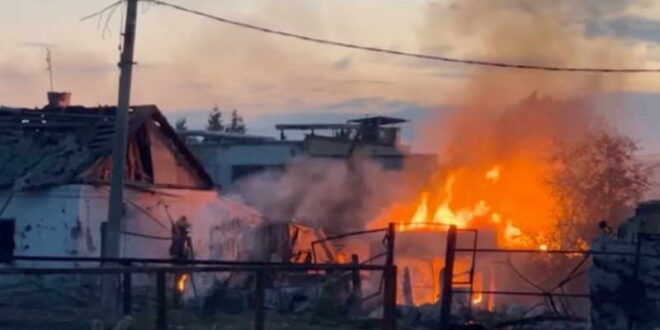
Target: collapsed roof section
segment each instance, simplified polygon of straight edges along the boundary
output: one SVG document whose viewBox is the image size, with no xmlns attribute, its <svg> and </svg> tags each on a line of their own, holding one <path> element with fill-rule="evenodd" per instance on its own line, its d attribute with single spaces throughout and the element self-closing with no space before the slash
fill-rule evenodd
<svg viewBox="0 0 660 330">
<path fill-rule="evenodd" d="M 0 188 L 19 190 L 70 183 L 82 183 L 105 184 L 109 180 L 116 107 L 92 107 L 70 106 L 62 108 L 29 109 L 0 107 Z M 155 105 L 131 106 L 129 120 L 127 158 L 125 169 L 126 183 L 137 186 L 197 189 L 212 189 L 212 180 L 199 162 L 181 140 Z"/>
</svg>

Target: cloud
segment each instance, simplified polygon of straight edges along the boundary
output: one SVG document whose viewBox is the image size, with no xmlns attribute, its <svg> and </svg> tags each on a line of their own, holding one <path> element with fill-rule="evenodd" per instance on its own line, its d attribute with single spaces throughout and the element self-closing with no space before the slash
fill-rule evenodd
<svg viewBox="0 0 660 330">
<path fill-rule="evenodd" d="M 364 84 L 383 85 L 387 85 L 395 83 L 391 81 L 382 80 L 362 79 L 346 79 L 344 80 L 338 80 L 337 83 L 348 84 Z"/>
<path fill-rule="evenodd" d="M 202 90 L 211 90 L 213 86 L 211 83 L 205 82 L 195 82 L 191 81 L 189 82 L 183 82 L 179 84 L 180 87 L 185 89 Z"/>
<path fill-rule="evenodd" d="M 589 37 L 612 36 L 616 37 L 660 43 L 660 20 L 656 20 L 642 17 L 633 17 L 629 16 L 603 21 L 596 21 L 588 23 L 585 28 L 585 35 Z"/>
</svg>

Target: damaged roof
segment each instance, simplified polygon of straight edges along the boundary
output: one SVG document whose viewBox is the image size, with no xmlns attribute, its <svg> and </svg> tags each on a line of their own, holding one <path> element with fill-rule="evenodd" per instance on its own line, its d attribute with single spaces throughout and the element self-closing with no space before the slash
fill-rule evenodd
<svg viewBox="0 0 660 330">
<path fill-rule="evenodd" d="M 70 106 L 63 108 L 32 109 L 0 107 L 0 187 L 18 190 L 49 185 L 82 182 L 107 183 L 114 131 L 116 108 L 107 106 L 95 107 Z M 129 140 L 126 170 L 127 183 L 201 189 L 209 189 L 214 185 L 203 167 L 178 136 L 157 107 L 153 105 L 131 106 L 129 118 Z"/>
</svg>

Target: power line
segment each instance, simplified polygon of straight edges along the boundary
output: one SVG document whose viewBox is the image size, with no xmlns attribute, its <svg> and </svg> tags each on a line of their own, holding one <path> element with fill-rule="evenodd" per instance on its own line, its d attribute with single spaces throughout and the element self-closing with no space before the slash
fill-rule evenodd
<svg viewBox="0 0 660 330">
<path fill-rule="evenodd" d="M 224 23 L 244 28 L 305 41 L 346 48 L 386 54 L 452 63 L 480 66 L 544 71 L 567 72 L 609 73 L 649 73 L 653 72 L 658 73 L 660 69 L 620 68 L 596 68 L 574 67 L 547 66 L 485 61 L 454 58 L 441 56 L 400 51 L 386 49 L 318 38 L 292 33 L 259 26 L 228 19 L 159 0 L 138 0 L 171 8 Z"/>
</svg>

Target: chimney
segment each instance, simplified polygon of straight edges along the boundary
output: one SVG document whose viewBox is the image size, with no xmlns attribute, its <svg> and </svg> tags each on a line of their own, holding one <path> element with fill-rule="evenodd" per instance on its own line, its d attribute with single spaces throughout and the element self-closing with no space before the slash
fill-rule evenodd
<svg viewBox="0 0 660 330">
<path fill-rule="evenodd" d="M 47 107 L 50 108 L 64 108 L 69 106 L 70 104 L 71 97 L 71 93 L 67 92 L 49 92 L 47 93 L 48 99 L 48 103 Z"/>
</svg>

